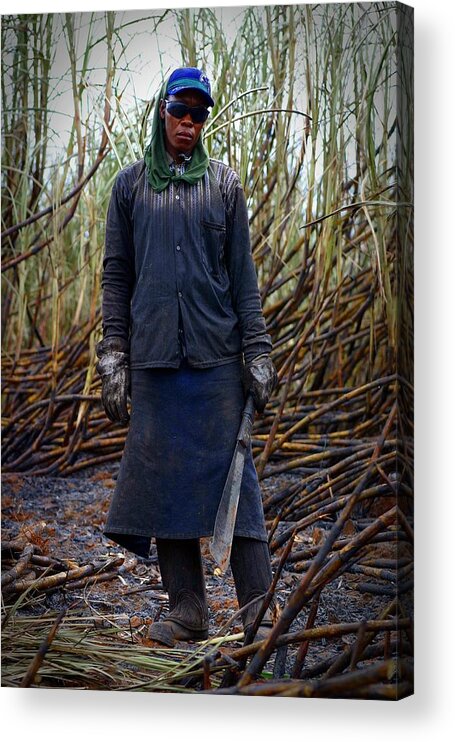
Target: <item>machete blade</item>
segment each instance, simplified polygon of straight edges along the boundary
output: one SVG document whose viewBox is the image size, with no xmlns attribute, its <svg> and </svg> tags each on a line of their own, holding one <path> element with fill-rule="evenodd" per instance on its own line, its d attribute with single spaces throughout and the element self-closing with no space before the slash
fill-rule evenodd
<svg viewBox="0 0 455 742">
<path fill-rule="evenodd" d="M 224 572 L 229 564 L 232 542 L 239 500 L 245 460 L 249 444 L 254 416 L 254 404 L 252 399 L 249 395 L 246 403 L 236 445 L 216 516 L 213 536 L 209 544 L 209 550 L 220 568 Z"/>
<path fill-rule="evenodd" d="M 227 568 L 230 556 L 231 546 L 239 499 L 245 459 L 246 450 L 241 443 L 237 443 L 234 455 L 232 459 L 227 479 L 223 491 L 215 522 L 213 537 L 209 544 L 209 548 L 212 555 L 222 571 L 224 572 Z"/>
</svg>

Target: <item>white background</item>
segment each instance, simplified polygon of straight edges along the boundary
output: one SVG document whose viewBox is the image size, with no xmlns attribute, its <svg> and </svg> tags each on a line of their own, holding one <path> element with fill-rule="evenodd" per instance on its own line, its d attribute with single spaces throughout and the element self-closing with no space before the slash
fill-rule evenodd
<svg viewBox="0 0 455 742">
<path fill-rule="evenodd" d="M 452 0 L 414 0 L 415 15 L 416 181 L 416 304 L 415 308 L 416 328 L 416 529 L 416 696 L 397 703 L 337 700 L 184 696 L 173 694 L 0 689 L 1 724 L 10 739 L 57 740 L 88 740 L 125 737 L 135 742 L 197 739 L 210 742 L 241 739 L 310 741 L 317 740 L 385 742 L 403 740 L 442 742 L 453 738 L 455 699 L 454 626 L 453 593 L 455 589 L 455 574 L 452 563 L 454 532 L 454 372 L 455 218 L 454 157 L 455 33 Z M 86 0 L 51 2 L 46 0 L 3 2 L 1 12 L 52 12 L 111 9 L 147 9 L 167 6 L 165 1 Z M 202 3 L 209 5 L 245 5 L 248 3 Z"/>
</svg>

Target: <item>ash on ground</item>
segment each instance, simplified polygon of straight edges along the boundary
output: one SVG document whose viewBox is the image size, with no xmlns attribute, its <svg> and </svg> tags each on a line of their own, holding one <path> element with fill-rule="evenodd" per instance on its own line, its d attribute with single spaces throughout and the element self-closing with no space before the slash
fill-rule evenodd
<svg viewBox="0 0 455 742">
<path fill-rule="evenodd" d="M 84 470 L 72 477 L 45 477 L 10 474 L 2 476 L 2 542 L 12 541 L 22 533 L 30 536 L 39 525 L 43 553 L 56 559 L 71 560 L 81 566 L 94 561 L 121 554 L 129 559 L 133 556 L 103 536 L 103 530 L 119 464 L 115 464 Z M 137 627 L 143 625 L 143 640 L 146 644 L 147 627 L 153 621 L 165 616 L 168 609 L 167 593 L 163 589 L 153 538 L 149 559 L 138 558 L 135 567 L 112 581 L 93 585 L 84 590 L 69 590 L 64 587 L 43 595 L 19 609 L 22 613 L 39 614 L 77 605 L 83 614 L 91 613 L 100 619 L 105 615 L 117 615 L 119 622 L 128 621 Z M 391 598 L 360 593 L 355 587 L 359 577 L 346 573 L 326 586 L 321 593 L 315 625 L 376 619 Z M 226 634 L 239 634 L 238 643 L 229 643 L 233 647 L 242 645 L 242 627 L 240 617 L 229 623 L 238 609 L 231 569 L 224 575 L 219 575 L 208 548 L 209 539 L 201 539 L 201 548 L 206 579 L 210 624 L 210 637 L 222 630 Z M 346 637 L 311 642 L 306 661 L 311 666 L 336 655 L 345 647 Z M 293 572 L 291 563 L 281 574 L 275 594 L 280 611 L 303 576 Z M 290 647 L 273 655 L 266 668 L 277 677 L 291 672 L 297 649 Z M 297 475 L 285 474 L 267 478 L 261 485 L 264 499 L 296 479 Z M 314 527 L 298 534 L 293 548 L 304 548 L 314 546 L 316 536 Z M 305 629 L 309 611 L 308 605 L 296 618 L 289 631 Z M 322 530 L 330 528 L 331 523 L 318 524 L 318 539 Z M 279 525 L 274 536 L 292 524 L 287 522 Z"/>
</svg>

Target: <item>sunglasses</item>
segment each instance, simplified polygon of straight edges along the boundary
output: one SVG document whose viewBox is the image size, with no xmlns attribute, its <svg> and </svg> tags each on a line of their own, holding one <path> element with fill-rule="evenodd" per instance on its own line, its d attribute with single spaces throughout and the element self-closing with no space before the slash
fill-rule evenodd
<svg viewBox="0 0 455 742">
<path fill-rule="evenodd" d="M 182 102 L 176 101 L 171 101 L 164 99 L 166 105 L 166 109 L 169 113 L 169 114 L 178 119 L 181 119 L 189 113 L 193 123 L 202 123 L 206 121 L 210 111 L 202 105 L 191 107 Z"/>
</svg>

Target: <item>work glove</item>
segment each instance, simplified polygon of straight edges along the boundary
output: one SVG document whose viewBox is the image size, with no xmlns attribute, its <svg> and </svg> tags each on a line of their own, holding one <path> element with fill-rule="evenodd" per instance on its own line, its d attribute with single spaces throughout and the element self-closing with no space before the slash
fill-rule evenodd
<svg viewBox="0 0 455 742">
<path fill-rule="evenodd" d="M 126 425 L 130 418 L 127 407 L 127 397 L 129 392 L 130 382 L 129 355 L 125 341 L 121 338 L 115 337 L 103 339 L 96 347 L 96 351 L 99 361 L 96 368 L 102 379 L 102 390 L 101 399 L 107 417 L 113 422 Z"/>
<path fill-rule="evenodd" d="M 268 354 L 262 354 L 246 363 L 244 370 L 244 388 L 246 393 L 251 392 L 256 409 L 259 413 L 263 412 L 273 390 L 276 386 L 278 382 L 277 373 L 273 362 Z"/>
</svg>

